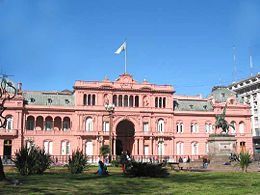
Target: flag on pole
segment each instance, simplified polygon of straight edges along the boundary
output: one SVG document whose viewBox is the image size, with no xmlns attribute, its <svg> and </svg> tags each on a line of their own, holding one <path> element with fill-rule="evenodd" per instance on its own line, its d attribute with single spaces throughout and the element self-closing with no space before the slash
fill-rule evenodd
<svg viewBox="0 0 260 195">
<path fill-rule="evenodd" d="M 126 41 L 116 50 L 115 54 L 120 54 L 121 52 L 126 50 Z"/>
</svg>

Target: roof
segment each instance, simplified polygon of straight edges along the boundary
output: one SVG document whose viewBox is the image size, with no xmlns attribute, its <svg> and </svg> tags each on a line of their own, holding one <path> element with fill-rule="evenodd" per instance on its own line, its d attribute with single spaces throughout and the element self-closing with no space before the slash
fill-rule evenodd
<svg viewBox="0 0 260 195">
<path fill-rule="evenodd" d="M 213 87 L 212 91 L 208 96 L 207 98 L 214 97 L 215 100 L 220 103 L 222 102 L 226 102 L 229 97 L 233 97 L 237 99 L 237 101 L 241 103 L 241 99 L 238 97 L 236 92 L 230 90 L 223 86 L 219 86 L 217 87 Z"/>
<path fill-rule="evenodd" d="M 75 100 L 75 98 L 73 94 L 64 94 L 56 93 L 58 94 L 48 93 L 44 92 L 46 93 L 41 92 L 37 93 L 33 92 L 24 92 L 23 95 L 26 104 L 31 105 L 39 105 L 58 106 L 74 106 L 75 104 L 74 98 Z"/>
<path fill-rule="evenodd" d="M 174 110 L 179 111 L 201 111 L 206 112 L 213 111 L 213 108 L 210 102 L 206 101 L 190 100 L 175 100 L 174 103 Z"/>
</svg>

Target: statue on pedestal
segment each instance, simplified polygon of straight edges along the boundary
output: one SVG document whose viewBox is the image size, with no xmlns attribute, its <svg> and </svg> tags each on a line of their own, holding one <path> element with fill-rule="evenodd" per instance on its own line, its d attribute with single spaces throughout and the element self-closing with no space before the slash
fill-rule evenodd
<svg viewBox="0 0 260 195">
<path fill-rule="evenodd" d="M 235 128 L 233 124 L 229 124 L 225 119 L 225 115 L 227 107 L 227 102 L 223 110 L 223 113 L 221 114 L 217 114 L 216 117 L 216 121 L 215 125 L 216 129 L 221 128 L 222 128 L 222 130 L 221 134 L 228 134 L 229 128 L 230 127 L 232 127 L 234 130 Z"/>
</svg>

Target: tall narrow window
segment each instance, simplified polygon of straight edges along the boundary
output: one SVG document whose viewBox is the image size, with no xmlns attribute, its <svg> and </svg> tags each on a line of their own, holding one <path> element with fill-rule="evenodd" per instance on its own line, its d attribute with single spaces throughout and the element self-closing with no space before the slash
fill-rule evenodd
<svg viewBox="0 0 260 195">
<path fill-rule="evenodd" d="M 164 155 L 164 142 L 162 141 L 161 140 L 158 144 L 158 155 L 160 156 Z"/>
<path fill-rule="evenodd" d="M 244 124 L 245 123 L 241 122 L 239 124 L 239 133 L 242 134 L 244 133 Z"/>
<path fill-rule="evenodd" d="M 166 106 L 166 98 L 164 96 L 163 101 L 163 108 L 167 107 Z"/>
<path fill-rule="evenodd" d="M 192 142 L 191 145 L 191 149 L 192 155 L 198 155 L 198 143 L 194 142 Z"/>
<path fill-rule="evenodd" d="M 61 147 L 62 146 L 61 150 L 61 154 L 64 155 L 69 155 L 70 153 L 70 142 L 68 141 L 62 141 Z"/>
<path fill-rule="evenodd" d="M 87 96 L 88 95 L 84 94 L 83 99 L 83 105 L 87 105 Z"/>
<path fill-rule="evenodd" d="M 117 95 L 113 95 L 113 103 L 116 107 L 117 105 Z"/>
<path fill-rule="evenodd" d="M 92 105 L 95 105 L 95 95 L 92 95 Z"/>
<path fill-rule="evenodd" d="M 51 117 L 47 117 L 45 120 L 45 130 L 49 131 L 53 129 L 53 119 Z"/>
<path fill-rule="evenodd" d="M 69 117 L 65 117 L 63 120 L 63 130 L 66 131 L 70 130 L 70 118 Z"/>
<path fill-rule="evenodd" d="M 159 101 L 159 108 L 162 108 L 162 98 L 160 96 Z"/>
<path fill-rule="evenodd" d="M 148 132 L 148 124 L 149 123 L 145 122 L 143 124 L 143 132 Z"/>
<path fill-rule="evenodd" d="M 91 95 L 89 93 L 88 98 L 88 105 L 91 105 Z"/>
<path fill-rule="evenodd" d="M 27 119 L 26 124 L 26 129 L 29 130 L 34 130 L 34 117 L 33 116 L 29 116 Z"/>
<path fill-rule="evenodd" d="M 183 123 L 180 124 L 181 133 L 183 133 L 184 129 Z"/>
<path fill-rule="evenodd" d="M 139 107 L 139 96 L 135 96 L 135 107 Z"/>
<path fill-rule="evenodd" d="M 133 107 L 133 96 L 131 95 L 129 99 L 129 106 L 132 107 Z"/>
<path fill-rule="evenodd" d="M 164 120 L 163 119 L 159 119 L 158 122 L 158 132 L 162 132 L 160 133 L 164 132 Z"/>
<path fill-rule="evenodd" d="M 10 130 L 13 129 L 13 117 L 12 116 L 8 116 L 7 119 L 6 126 L 6 130 Z"/>
<path fill-rule="evenodd" d="M 86 131 L 93 131 L 93 122 L 92 118 L 88 117 L 86 120 Z"/>
<path fill-rule="evenodd" d="M 105 121 L 103 123 L 103 131 L 105 132 L 109 132 L 109 122 Z"/>
<path fill-rule="evenodd" d="M 205 146 L 206 155 L 207 154 L 209 153 L 209 148 L 208 141 Z"/>
<path fill-rule="evenodd" d="M 157 109 L 158 105 L 158 97 L 156 97 L 155 100 L 155 106 Z"/>
<path fill-rule="evenodd" d="M 183 155 L 183 143 L 182 142 L 178 142 L 176 145 L 177 155 Z"/>
<path fill-rule="evenodd" d="M 209 133 L 209 124 L 206 123 L 205 126 L 205 133 Z"/>
<path fill-rule="evenodd" d="M 93 155 L 93 144 L 91 140 L 88 140 L 86 143 L 85 147 L 87 148 L 85 148 L 86 154 L 87 155 L 91 155 L 89 156 Z"/>
<path fill-rule="evenodd" d="M 119 107 L 122 107 L 122 95 L 119 95 Z"/>
<path fill-rule="evenodd" d="M 236 133 L 236 129 L 235 129 L 236 124 L 233 120 L 231 123 L 234 127 L 235 128 L 232 127 L 230 127 L 231 133 L 234 134 Z"/>
<path fill-rule="evenodd" d="M 52 155 L 52 151 L 53 143 L 52 141 L 44 141 L 44 150 L 46 154 L 48 154 Z"/>
<path fill-rule="evenodd" d="M 124 107 L 128 107 L 128 96 L 126 94 L 124 97 Z"/>
</svg>

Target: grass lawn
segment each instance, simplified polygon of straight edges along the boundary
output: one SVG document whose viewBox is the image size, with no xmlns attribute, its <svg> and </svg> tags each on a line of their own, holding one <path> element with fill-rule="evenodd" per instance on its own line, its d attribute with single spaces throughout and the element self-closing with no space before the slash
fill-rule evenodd
<svg viewBox="0 0 260 195">
<path fill-rule="evenodd" d="M 223 173 L 217 172 L 173 172 L 166 178 L 132 178 L 126 177 L 121 173 L 112 173 L 107 177 L 103 177 L 97 176 L 92 173 L 85 173 L 77 175 L 72 175 L 65 169 L 60 169 L 56 168 L 47 171 L 44 175 L 22 176 L 18 175 L 13 169 L 5 171 L 8 178 L 17 178 L 21 181 L 22 185 L 15 186 L 6 182 L 0 182 L 0 194 L 226 194 L 260 194 L 260 173 L 253 173 L 227 172 Z M 98 170 L 95 166 L 94 168 L 90 168 L 90 171 Z M 118 168 L 109 169 L 112 171 L 119 171 Z"/>
</svg>

